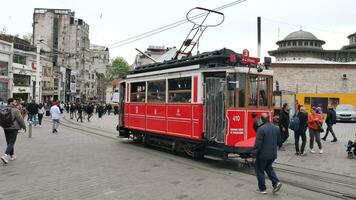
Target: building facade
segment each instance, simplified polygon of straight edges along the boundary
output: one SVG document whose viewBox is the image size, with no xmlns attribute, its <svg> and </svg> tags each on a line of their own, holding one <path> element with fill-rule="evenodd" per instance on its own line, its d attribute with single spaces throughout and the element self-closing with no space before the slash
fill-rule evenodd
<svg viewBox="0 0 356 200">
<path fill-rule="evenodd" d="M 280 90 L 290 91 L 295 93 L 299 103 L 307 105 L 307 110 L 312 105 L 320 105 L 325 109 L 332 104 L 346 103 L 353 102 L 356 107 L 356 102 L 351 100 L 350 98 L 356 99 L 356 33 L 349 35 L 349 44 L 342 47 L 338 50 L 325 50 L 321 47 L 326 42 L 315 37 L 312 33 L 300 30 L 290 34 L 284 39 L 276 43 L 279 47 L 277 50 L 269 51 L 270 55 L 275 57 L 275 63 L 271 63 L 274 73 L 275 86 L 278 85 Z"/>
<path fill-rule="evenodd" d="M 75 17 L 75 12 L 73 12 L 69 9 L 57 9 L 35 8 L 33 15 L 33 41 L 42 41 L 41 48 L 52 58 L 54 75 L 54 86 L 57 90 L 59 95 L 58 98 L 65 101 L 79 101 L 91 99 L 97 96 L 96 75 L 96 66 L 94 63 L 95 58 L 91 56 L 99 53 L 93 53 L 90 47 L 89 30 L 89 25 L 83 20 Z M 108 50 L 106 49 L 107 56 L 104 60 L 108 63 L 109 57 Z M 100 63 L 97 68 L 101 68 Z"/>
<path fill-rule="evenodd" d="M 12 75 L 12 64 L 13 48 L 13 44 L 0 39 L 0 101 L 5 101 L 10 97 L 12 97 Z"/>
</svg>

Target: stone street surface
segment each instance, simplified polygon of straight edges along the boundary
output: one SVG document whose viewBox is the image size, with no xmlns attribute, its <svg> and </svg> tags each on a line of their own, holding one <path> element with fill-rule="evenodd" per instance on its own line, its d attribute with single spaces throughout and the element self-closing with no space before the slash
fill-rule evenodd
<svg viewBox="0 0 356 200">
<path fill-rule="evenodd" d="M 28 138 L 27 134 L 19 134 L 15 149 L 15 153 L 18 159 L 0 167 L 0 199 L 8 200 L 17 199 L 29 200 L 50 199 L 187 199 L 317 199 L 331 199 L 329 196 L 284 184 L 280 192 L 272 196 L 270 183 L 267 179 L 267 185 L 269 194 L 262 196 L 256 193 L 257 183 L 255 176 L 240 172 L 224 166 L 220 161 L 204 162 L 160 150 L 149 148 L 134 144 L 130 141 L 114 138 L 117 116 L 104 116 L 101 120 L 94 116 L 91 122 L 76 123 L 67 121 L 69 117 L 67 113 L 62 121 L 66 124 L 76 126 L 82 130 L 67 127 L 60 125 L 58 134 L 51 134 L 51 122 L 46 118 L 43 128 L 33 127 L 33 138 Z M 335 128 L 340 141 L 334 144 L 329 141 L 323 142 L 325 153 L 321 155 L 317 154 L 309 154 L 305 157 L 294 156 L 293 135 L 286 146 L 287 151 L 279 153 L 278 163 L 293 165 L 309 169 L 326 171 L 356 177 L 356 160 L 350 160 L 346 158 L 345 146 L 347 139 L 353 139 L 356 132 L 356 124 L 348 123 L 338 123 Z M 1 133 L 0 144 L 0 150 L 5 151 L 5 138 Z M 98 135 L 90 134 L 85 129 L 98 133 Z"/>
</svg>

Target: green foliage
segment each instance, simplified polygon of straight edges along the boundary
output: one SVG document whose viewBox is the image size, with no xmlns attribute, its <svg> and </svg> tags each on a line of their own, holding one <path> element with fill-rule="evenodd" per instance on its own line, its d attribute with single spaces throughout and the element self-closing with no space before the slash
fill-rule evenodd
<svg viewBox="0 0 356 200">
<path fill-rule="evenodd" d="M 124 77 L 131 69 L 129 65 L 125 59 L 121 57 L 116 57 L 116 58 L 112 60 L 110 65 L 107 71 L 106 75 L 106 79 L 109 81 L 111 81 L 118 78 Z"/>
<path fill-rule="evenodd" d="M 33 34 L 32 33 L 28 33 L 25 35 L 23 35 L 23 39 L 31 44 L 32 44 L 33 36 Z"/>
</svg>

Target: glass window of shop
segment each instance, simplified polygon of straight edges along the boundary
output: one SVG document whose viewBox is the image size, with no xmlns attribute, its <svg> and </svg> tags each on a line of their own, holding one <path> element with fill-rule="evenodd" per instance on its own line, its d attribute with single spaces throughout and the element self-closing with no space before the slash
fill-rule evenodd
<svg viewBox="0 0 356 200">
<path fill-rule="evenodd" d="M 0 61 L 0 76 L 7 76 L 8 74 L 8 62 Z"/>
<path fill-rule="evenodd" d="M 30 86 L 30 79 L 31 77 L 27 75 L 16 74 L 15 73 L 13 78 L 15 79 L 13 81 L 15 86 Z"/>
</svg>

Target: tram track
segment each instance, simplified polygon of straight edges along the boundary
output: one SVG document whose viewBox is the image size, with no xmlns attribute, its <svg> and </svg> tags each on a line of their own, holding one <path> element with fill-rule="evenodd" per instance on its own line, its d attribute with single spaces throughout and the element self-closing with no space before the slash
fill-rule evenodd
<svg viewBox="0 0 356 200">
<path fill-rule="evenodd" d="M 356 200 L 356 178 L 339 174 L 293 166 L 281 163 L 276 163 L 274 167 L 276 170 L 280 178 L 282 183 L 310 191 L 325 195 L 334 199 Z M 162 151 L 158 152 L 152 151 L 144 151 L 141 145 L 132 145 L 132 144 L 125 146 L 140 151 L 181 164 L 202 170 L 208 171 L 215 174 L 226 175 L 230 177 L 232 176 L 239 178 L 239 174 L 232 174 L 231 170 L 256 177 L 252 169 L 250 168 L 239 168 L 237 160 L 220 161 L 209 159 L 197 160 L 199 161 L 194 163 L 187 161 L 192 159 L 182 156 L 177 156 L 175 157 L 162 154 Z M 64 119 L 65 123 L 60 124 L 71 129 L 79 130 L 88 134 L 109 138 L 110 139 L 117 140 L 117 136 L 112 132 L 103 129 L 84 126 L 82 126 L 67 119 Z M 220 170 L 216 170 L 217 167 Z"/>
</svg>

